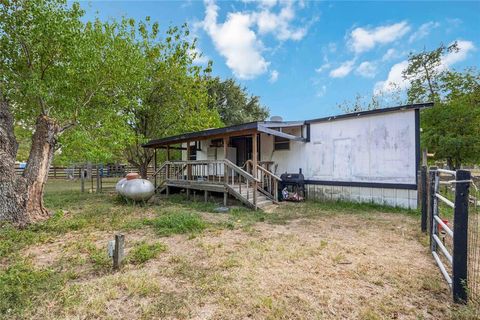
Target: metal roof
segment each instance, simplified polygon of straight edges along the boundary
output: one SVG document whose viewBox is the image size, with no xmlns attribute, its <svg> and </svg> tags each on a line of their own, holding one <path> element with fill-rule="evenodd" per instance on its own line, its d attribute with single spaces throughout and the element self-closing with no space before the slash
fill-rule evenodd
<svg viewBox="0 0 480 320">
<path fill-rule="evenodd" d="M 167 145 L 183 143 L 184 142 L 196 140 L 202 140 L 217 136 L 237 134 L 239 135 L 246 134 L 252 131 L 272 133 L 270 132 L 274 130 L 267 130 L 264 128 L 282 128 L 286 127 L 299 126 L 312 123 L 331 121 L 350 118 L 401 111 L 415 109 L 421 109 L 433 106 L 433 103 L 423 103 L 419 104 L 412 104 L 393 107 L 357 112 L 345 114 L 302 121 L 266 121 L 252 122 L 219 128 L 209 129 L 156 139 L 152 140 L 141 146 L 148 148 L 153 148 Z"/>
</svg>

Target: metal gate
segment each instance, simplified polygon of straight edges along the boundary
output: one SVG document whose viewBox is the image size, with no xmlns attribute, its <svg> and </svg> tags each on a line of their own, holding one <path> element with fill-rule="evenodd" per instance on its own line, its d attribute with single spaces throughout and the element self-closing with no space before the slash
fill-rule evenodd
<svg viewBox="0 0 480 320">
<path fill-rule="evenodd" d="M 430 179 L 430 210 L 429 214 L 430 218 L 430 244 L 432 254 L 441 272 L 452 291 L 454 302 L 467 302 L 468 281 L 467 272 L 468 267 L 467 263 L 468 257 L 468 223 L 469 189 L 471 178 L 470 172 L 466 170 L 460 170 L 454 171 L 441 169 L 431 168 L 429 173 Z"/>
</svg>

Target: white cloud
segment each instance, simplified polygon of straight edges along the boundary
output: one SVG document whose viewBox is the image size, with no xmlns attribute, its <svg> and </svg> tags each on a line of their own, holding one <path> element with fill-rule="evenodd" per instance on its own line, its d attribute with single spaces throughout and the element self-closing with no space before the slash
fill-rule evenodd
<svg viewBox="0 0 480 320">
<path fill-rule="evenodd" d="M 273 83 L 277 81 L 279 76 L 279 72 L 276 70 L 274 70 L 270 72 L 270 76 L 269 81 L 271 83 Z"/>
<path fill-rule="evenodd" d="M 318 73 L 321 73 L 326 70 L 330 68 L 331 66 L 331 64 L 327 62 L 323 64 L 318 68 L 314 70 Z"/>
<path fill-rule="evenodd" d="M 218 6 L 212 1 L 206 1 L 206 15 L 203 24 L 204 29 L 211 38 L 217 51 L 226 59 L 226 64 L 239 79 L 251 79 L 266 72 L 269 64 L 262 55 L 263 44 L 257 37 L 251 27 L 254 22 L 250 15 L 238 12 L 234 13 L 229 13 L 224 23 L 217 23 L 218 11 Z"/>
<path fill-rule="evenodd" d="M 382 60 L 383 61 L 389 61 L 396 58 L 400 55 L 397 51 L 397 50 L 393 48 L 389 48 L 386 53 L 383 55 Z"/>
<path fill-rule="evenodd" d="M 442 57 L 442 63 L 441 68 L 445 69 L 454 64 L 461 61 L 465 60 L 470 52 L 475 50 L 475 46 L 474 46 L 473 42 L 464 40 L 457 40 L 458 48 L 458 52 L 452 52 L 448 53 Z M 452 42 L 450 45 L 453 44 Z"/>
<path fill-rule="evenodd" d="M 256 3 L 256 10 L 230 12 L 223 23 L 217 21 L 219 8 L 213 0 L 205 0 L 205 17 L 201 26 L 211 38 L 216 49 L 226 60 L 227 66 L 233 71 L 234 75 L 241 79 L 252 79 L 267 72 L 270 64 L 264 56 L 265 49 L 261 37 L 271 33 L 279 41 L 292 40 L 296 41 L 301 39 L 307 34 L 307 27 L 297 27 L 291 26 L 296 16 L 295 6 L 302 7 L 301 3 L 290 1 L 264 0 Z M 253 2 L 249 0 L 243 0 L 248 3 Z"/>
<path fill-rule="evenodd" d="M 403 71 L 408 67 L 408 62 L 409 61 L 405 60 L 392 66 L 391 70 L 390 70 L 388 75 L 387 80 L 377 82 L 374 87 L 374 93 L 377 94 L 381 92 L 388 92 L 392 91 L 396 89 L 406 89 L 409 85 L 408 81 L 403 78 Z"/>
<path fill-rule="evenodd" d="M 366 78 L 374 78 L 376 74 L 377 70 L 377 67 L 375 63 L 367 61 L 364 61 L 357 67 L 356 72 L 360 75 Z"/>
<path fill-rule="evenodd" d="M 402 90 L 407 88 L 411 84 L 403 78 L 403 71 L 408 67 L 408 62 L 409 61 L 405 60 L 392 66 L 390 71 L 386 80 L 377 82 L 374 87 L 374 93 L 379 93 L 380 91 L 387 92 L 392 91 L 396 89 L 400 89 Z M 470 41 L 461 40 L 457 40 L 459 50 L 456 52 L 452 52 L 445 54 L 447 55 L 442 56 L 440 65 L 438 66 L 438 70 L 441 71 L 451 67 L 454 64 L 462 61 L 466 59 L 468 55 L 471 51 L 475 50 L 474 44 Z"/>
<path fill-rule="evenodd" d="M 411 43 L 415 41 L 419 40 L 428 36 L 432 30 L 439 27 L 441 23 L 431 21 L 421 25 L 417 31 L 412 34 L 409 38 L 409 42 Z"/>
<path fill-rule="evenodd" d="M 271 8 L 275 6 L 278 2 L 277 0 L 243 0 L 244 3 L 258 3 L 259 6 L 267 8 Z"/>
<path fill-rule="evenodd" d="M 258 13 L 253 13 L 252 16 L 256 21 L 259 33 L 264 34 L 272 33 L 277 39 L 282 41 L 289 40 L 300 40 L 307 34 L 307 28 L 301 27 L 296 28 L 291 26 L 291 22 L 295 19 L 295 11 L 293 7 L 294 2 L 285 2 L 279 13 L 275 13 L 270 10 L 270 7 L 266 8 L 264 6 L 263 10 Z"/>
<path fill-rule="evenodd" d="M 317 90 L 316 95 L 318 97 L 323 97 L 326 93 L 327 89 L 326 85 L 323 85 Z"/>
<path fill-rule="evenodd" d="M 332 42 L 331 41 L 328 45 L 328 49 L 330 53 L 335 53 L 337 51 L 337 47 L 336 43 Z"/>
<path fill-rule="evenodd" d="M 350 47 L 354 52 L 359 53 L 371 50 L 373 48 L 378 44 L 385 44 L 393 42 L 402 37 L 410 31 L 410 27 L 406 21 L 384 26 L 380 26 L 372 29 L 367 29 L 359 27 L 356 28 L 351 32 L 349 42 Z"/>
<path fill-rule="evenodd" d="M 355 61 L 353 60 L 348 60 L 350 61 L 346 61 L 343 63 L 337 68 L 330 71 L 329 76 L 335 78 L 342 78 L 346 76 L 352 71 Z"/>
</svg>

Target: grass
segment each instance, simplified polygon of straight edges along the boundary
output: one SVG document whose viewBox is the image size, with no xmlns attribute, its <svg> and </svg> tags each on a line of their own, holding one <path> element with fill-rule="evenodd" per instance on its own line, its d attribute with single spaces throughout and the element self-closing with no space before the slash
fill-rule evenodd
<svg viewBox="0 0 480 320">
<path fill-rule="evenodd" d="M 309 202 L 279 206 L 273 213 L 252 211 L 241 206 L 234 207 L 227 213 L 215 213 L 220 203 L 204 203 L 201 195 L 195 203 L 178 194 L 164 200 L 158 205 L 121 203 L 114 194 L 79 193 L 66 181 L 57 185 L 49 184 L 45 199 L 46 206 L 54 213 L 47 221 L 19 230 L 8 224 L 0 225 L 0 319 L 44 318 L 129 318 L 146 319 L 154 317 L 169 318 L 249 318 L 279 319 L 298 318 L 337 318 L 380 319 L 392 317 L 392 310 L 398 310 L 400 318 L 417 318 L 428 312 L 434 317 L 450 314 L 437 306 L 448 305 L 448 291 L 439 274 L 432 273 L 433 264 L 416 235 L 420 215 L 415 211 L 376 205 L 341 202 Z M 106 248 L 109 240 L 118 232 L 126 234 L 126 259 L 122 270 L 113 273 Z M 460 308 L 451 313 L 461 319 L 471 319 L 472 310 Z"/>
<path fill-rule="evenodd" d="M 155 230 L 158 235 L 163 236 L 168 236 L 174 234 L 197 233 L 201 232 L 206 228 L 206 224 L 203 220 L 199 215 L 195 213 L 185 212 L 179 212 L 177 213 L 169 213 L 160 216 L 154 219 L 148 220 L 145 221 L 145 224 L 151 226 Z"/>
<path fill-rule="evenodd" d="M 152 259 L 157 257 L 160 253 L 166 251 L 167 247 L 161 243 L 157 243 L 149 244 L 144 242 L 140 242 L 135 245 L 131 250 L 128 255 L 128 262 L 134 264 L 142 264 Z"/>
<path fill-rule="evenodd" d="M 54 292 L 60 289 L 64 282 L 63 276 L 50 269 L 37 269 L 27 262 L 23 261 L 18 261 L 3 270 L 0 270 L 0 315 L 11 316 L 15 316 L 21 314 L 23 310 L 31 308 L 44 296 Z"/>
</svg>

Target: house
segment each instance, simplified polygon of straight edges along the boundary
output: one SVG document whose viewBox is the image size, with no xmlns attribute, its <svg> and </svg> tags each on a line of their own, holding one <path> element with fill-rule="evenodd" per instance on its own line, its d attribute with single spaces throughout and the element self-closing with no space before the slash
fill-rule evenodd
<svg viewBox="0 0 480 320">
<path fill-rule="evenodd" d="M 167 161 L 159 166 L 155 157 L 155 184 L 158 192 L 169 192 L 170 188 L 184 188 L 188 195 L 192 190 L 201 191 L 208 197 L 208 192 L 222 192 L 226 201 L 229 194 L 253 208 L 263 208 L 278 200 L 282 173 L 304 173 L 305 197 L 312 199 L 339 199 L 364 202 L 371 202 L 409 208 L 417 208 L 417 175 L 420 157 L 420 109 L 433 106 L 433 103 L 422 103 L 346 114 L 302 121 L 261 121 L 188 133 L 149 141 L 142 147 L 157 149 L 167 149 Z M 182 160 L 170 160 L 170 150 L 181 150 Z"/>
</svg>

